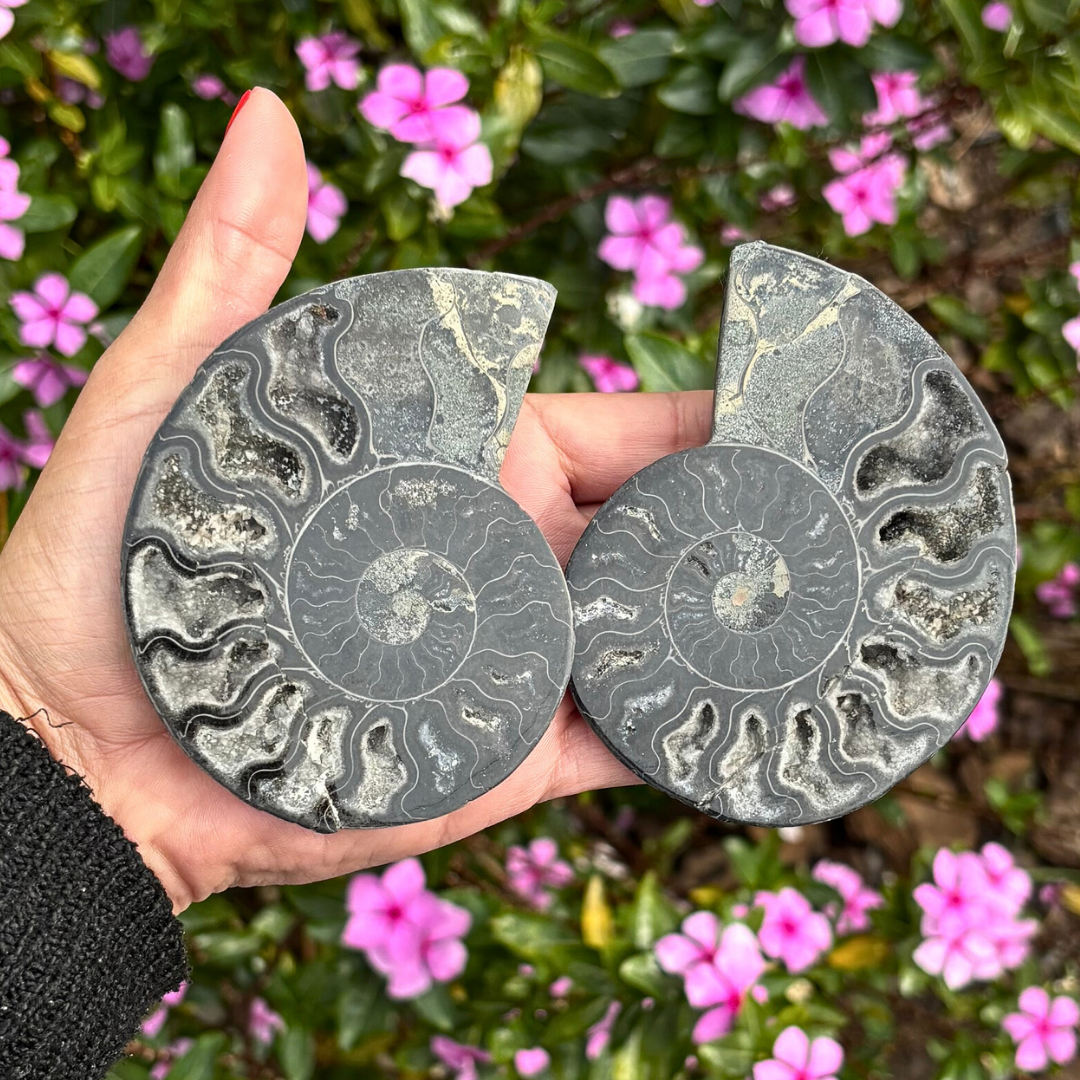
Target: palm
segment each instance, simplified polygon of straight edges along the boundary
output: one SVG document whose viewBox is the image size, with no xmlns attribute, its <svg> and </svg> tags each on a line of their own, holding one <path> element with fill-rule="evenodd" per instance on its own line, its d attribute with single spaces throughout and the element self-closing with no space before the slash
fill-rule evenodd
<svg viewBox="0 0 1080 1080">
<path fill-rule="evenodd" d="M 545 738 L 518 771 L 498 788 L 446 818 L 392 829 L 321 836 L 251 808 L 199 769 L 170 737 L 139 683 L 127 642 L 121 603 L 119 565 L 124 517 L 144 448 L 198 363 L 231 332 L 266 308 L 286 274 L 304 226 L 306 181 L 300 137 L 282 105 L 268 92 L 258 92 L 235 124 L 152 294 L 132 324 L 97 364 L 37 488 L 0 558 L 0 706 L 22 716 L 47 707 L 32 722 L 55 755 L 81 772 L 104 809 L 121 824 L 165 884 L 177 908 L 232 884 L 314 880 L 426 850 L 519 812 L 543 798 L 630 780 L 565 700 Z M 704 440 L 708 395 L 624 399 L 618 403 L 592 395 L 527 399 L 502 472 L 505 487 L 537 522 L 564 563 L 592 510 L 636 469 L 664 453 Z"/>
</svg>

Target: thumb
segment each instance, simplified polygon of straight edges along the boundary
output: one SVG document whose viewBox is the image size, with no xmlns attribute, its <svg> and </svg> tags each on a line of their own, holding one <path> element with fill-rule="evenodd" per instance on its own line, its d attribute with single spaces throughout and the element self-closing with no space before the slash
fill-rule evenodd
<svg viewBox="0 0 1080 1080">
<path fill-rule="evenodd" d="M 161 421 L 199 365 L 217 345 L 249 320 L 266 310 L 287 275 L 305 228 L 308 186 L 304 150 L 297 126 L 284 104 L 269 90 L 258 88 L 252 91 L 229 127 L 217 157 L 193 203 L 185 223 L 145 303 L 122 334 L 99 361 L 68 422 L 58 453 L 101 431 L 123 429 L 116 474 L 132 484 L 144 449 Z"/>
</svg>

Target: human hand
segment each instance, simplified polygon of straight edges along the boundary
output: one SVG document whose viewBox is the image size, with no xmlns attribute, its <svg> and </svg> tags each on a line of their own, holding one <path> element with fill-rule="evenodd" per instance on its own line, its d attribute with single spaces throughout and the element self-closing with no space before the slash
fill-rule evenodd
<svg viewBox="0 0 1080 1080">
<path fill-rule="evenodd" d="M 210 777 L 173 740 L 142 689 L 128 645 L 120 593 L 120 554 L 126 512 L 142 456 L 154 432 L 200 363 L 230 334 L 266 309 L 284 280 L 304 231 L 308 190 L 303 146 L 289 111 L 270 91 L 256 89 L 235 119 L 153 289 L 131 324 L 99 360 L 0 559 L 0 709 L 27 718 L 55 757 L 83 776 L 100 805 L 124 830 L 165 887 L 176 910 L 228 886 L 317 880 L 405 857 L 451 842 L 548 799 L 595 788 L 633 782 L 565 699 L 544 738 L 519 769 L 498 787 L 445 818 L 387 829 L 320 835 L 251 807 Z M 663 395 L 545 395 L 526 398 L 502 471 L 503 486 L 536 521 L 563 565 L 592 513 L 627 477 L 658 457 L 706 441 L 711 415 L 710 393 Z"/>
</svg>

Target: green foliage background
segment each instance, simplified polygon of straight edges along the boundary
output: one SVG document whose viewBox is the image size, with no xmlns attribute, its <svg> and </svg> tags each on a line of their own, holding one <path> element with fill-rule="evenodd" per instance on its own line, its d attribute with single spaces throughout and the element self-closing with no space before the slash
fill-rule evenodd
<svg viewBox="0 0 1080 1080">
<path fill-rule="evenodd" d="M 651 944 L 696 906 L 724 913 L 758 889 L 795 881 L 820 905 L 832 895 L 806 878 L 811 852 L 848 858 L 883 885 L 889 902 L 868 933 L 800 978 L 769 975 L 770 1003 L 750 1003 L 734 1034 L 697 1051 L 699 1073 L 738 1080 L 770 1049 L 776 1021 L 839 1034 L 849 1052 L 845 1077 L 921 1076 L 965 1080 L 1009 1075 L 1013 1052 L 998 1023 L 1022 985 L 1049 980 L 1075 993 L 1079 952 L 1069 903 L 1044 910 L 1049 941 L 1012 982 L 952 994 L 911 964 L 918 923 L 910 892 L 936 844 L 1006 839 L 1042 882 L 1076 877 L 1046 747 L 1069 736 L 1080 647 L 1075 625 L 1050 625 L 1032 590 L 1080 553 L 1080 488 L 1075 357 L 1060 329 L 1080 308 L 1071 277 L 1080 159 L 1080 4 L 1075 0 L 1016 0 L 1014 27 L 1003 35 L 985 29 L 976 0 L 906 0 L 902 22 L 859 51 L 839 44 L 808 55 L 808 80 L 831 125 L 811 132 L 771 128 L 735 114 L 732 100 L 780 72 L 799 49 L 780 0 L 729 0 L 703 9 L 689 0 L 492 0 L 486 4 L 438 0 L 182 0 L 31 0 L 0 47 L 0 128 L 21 168 L 20 189 L 32 194 L 24 259 L 0 263 L 0 422 L 17 433 L 31 398 L 10 377 L 10 364 L 25 353 L 5 297 L 58 269 L 101 306 L 105 337 L 116 337 L 147 293 L 221 140 L 230 108 L 190 92 L 194 75 L 214 72 L 237 94 L 255 84 L 275 89 L 295 113 L 311 160 L 349 197 L 349 213 L 329 243 L 304 242 L 282 297 L 341 276 L 436 263 L 526 273 L 555 283 L 560 295 L 535 391 L 590 390 L 576 357 L 597 352 L 633 363 L 646 391 L 710 387 L 728 254 L 724 226 L 829 258 L 878 282 L 938 335 L 1005 426 L 1029 415 L 1059 440 L 1041 459 L 1019 434 L 1011 444 L 1025 552 L 1014 637 L 1002 671 L 1011 701 L 997 742 L 943 752 L 927 773 L 937 785 L 913 793 L 951 816 L 951 831 L 930 829 L 910 798 L 885 799 L 859 828 L 848 822 L 799 840 L 720 827 L 645 791 L 583 798 L 546 808 L 425 860 L 430 881 L 474 914 L 466 975 L 410 1003 L 391 1003 L 360 955 L 340 947 L 345 882 L 241 891 L 207 900 L 184 914 L 195 970 L 194 986 L 158 1040 L 144 1040 L 114 1076 L 142 1080 L 168 1040 L 185 1033 L 197 1042 L 171 1069 L 170 1080 L 431 1075 L 430 1035 L 440 1031 L 487 1047 L 505 1073 L 516 1048 L 545 1045 L 556 1076 L 652 1080 L 686 1074 L 694 1012 L 652 957 Z M 429 193 L 398 175 L 407 148 L 360 120 L 355 102 L 390 58 L 464 70 L 495 162 L 496 179 L 448 216 L 434 214 Z M 912 160 L 897 226 L 850 239 L 820 194 L 833 175 L 826 152 L 854 135 L 874 99 L 872 71 L 915 69 L 943 104 L 956 138 Z M 608 194 L 663 192 L 707 255 L 680 310 L 632 309 L 626 281 L 596 258 Z M 505 888 L 504 846 L 538 834 L 556 836 L 579 875 L 545 915 L 525 910 Z M 293 46 L 301 35 L 344 28 L 364 43 L 361 89 L 307 92 Z M 133 22 L 157 58 L 145 82 L 128 83 L 84 45 Z M 264 996 L 287 1022 L 269 1050 L 252 1043 L 244 1018 L 254 995 Z M 589 1063 L 583 1037 L 615 998 L 624 1004 L 608 1052 Z M 100 109 L 59 98 L 61 76 L 102 94 Z M 30 490 L 0 497 L 0 544 Z M 792 185 L 795 205 L 766 213 L 760 197 L 780 184 Z M 563 973 L 575 980 L 570 1000 L 553 1004 L 546 987 Z M 1043 743 L 1024 727 L 1034 714 L 1052 717 Z M 89 368 L 103 348 L 92 338 L 74 362 Z M 73 396 L 45 411 L 55 434 Z M 613 39 L 614 20 L 631 19 L 636 32 Z M 1067 839 L 1056 847 L 1045 837 L 1058 825 Z"/>
</svg>

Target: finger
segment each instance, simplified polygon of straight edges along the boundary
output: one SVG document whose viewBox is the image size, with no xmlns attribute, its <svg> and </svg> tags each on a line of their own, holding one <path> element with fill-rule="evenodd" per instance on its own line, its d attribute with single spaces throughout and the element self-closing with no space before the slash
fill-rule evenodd
<svg viewBox="0 0 1080 1080">
<path fill-rule="evenodd" d="M 308 199 L 304 152 L 298 129 L 286 107 L 270 90 L 254 90 L 225 136 L 218 155 L 191 208 L 186 221 L 145 303 L 121 336 L 99 361 L 69 420 L 68 441 L 122 425 L 124 454 L 119 472 L 124 481 L 132 480 L 142 454 L 154 431 L 200 363 L 225 338 L 269 306 L 285 278 L 303 234 Z"/>
<path fill-rule="evenodd" d="M 573 499 L 577 504 L 602 502 L 636 472 L 659 458 L 707 442 L 711 427 L 713 394 L 705 390 L 671 393 L 529 395 L 527 403 L 543 431 L 557 447 Z M 522 445 L 521 464 L 528 460 L 529 446 Z M 512 439 L 507 456 L 509 460 L 516 447 Z M 529 442 L 527 430 L 522 443 Z"/>
<path fill-rule="evenodd" d="M 608 787 L 635 785 L 643 782 L 616 760 L 566 700 L 535 750 L 503 783 L 453 813 L 434 820 L 389 828 L 343 832 L 316 838 L 298 826 L 281 829 L 279 823 L 265 823 L 266 868 L 236 878 L 244 884 L 311 881 L 314 877 L 342 875 L 441 847 L 514 816 L 545 800 Z M 313 849 L 319 845 L 322 849 L 313 860 Z"/>
</svg>

